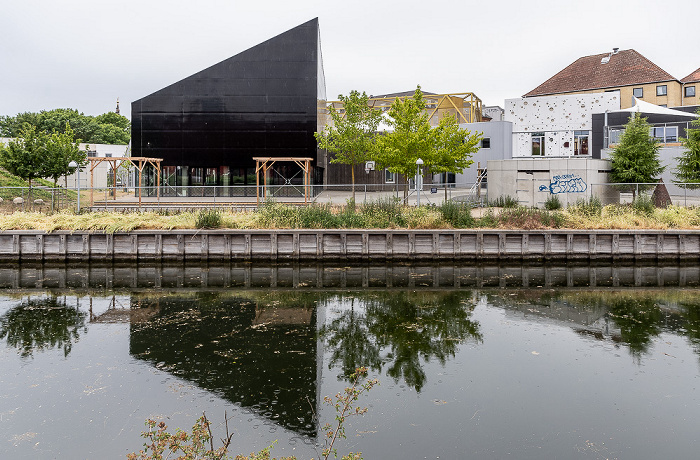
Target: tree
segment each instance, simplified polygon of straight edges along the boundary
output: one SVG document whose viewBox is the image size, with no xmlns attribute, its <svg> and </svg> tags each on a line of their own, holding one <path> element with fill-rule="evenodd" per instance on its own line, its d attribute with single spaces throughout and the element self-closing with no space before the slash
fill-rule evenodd
<svg viewBox="0 0 700 460">
<path fill-rule="evenodd" d="M 54 183 L 54 188 L 58 188 L 58 178 L 72 174 L 80 167 L 86 166 L 87 162 L 86 152 L 81 150 L 74 139 L 74 133 L 68 123 L 65 128 L 64 132 L 54 132 L 46 138 L 46 150 L 47 154 L 45 160 L 43 177 L 50 177 Z M 79 166 L 71 167 L 70 164 L 73 160 Z M 52 202 L 54 198 L 52 195 Z"/>
<path fill-rule="evenodd" d="M 477 146 L 481 138 L 481 134 L 472 134 L 468 131 L 460 129 L 457 120 L 453 116 L 444 117 L 435 129 L 431 128 L 422 92 L 419 85 L 412 98 L 395 99 L 388 114 L 390 118 L 389 123 L 393 128 L 392 132 L 378 138 L 375 157 L 379 166 L 392 172 L 402 174 L 408 178 L 416 173 L 416 161 L 420 158 L 430 174 L 448 172 L 459 173 L 472 164 L 471 154 L 479 150 Z M 407 194 L 407 185 L 403 195 Z"/>
<path fill-rule="evenodd" d="M 457 174 L 462 172 L 466 168 L 473 164 L 472 155 L 478 151 L 483 133 L 472 133 L 466 130 L 460 128 L 456 118 L 451 115 L 441 119 L 439 125 L 431 132 L 433 139 L 433 154 L 429 156 L 427 165 L 429 172 L 433 174 L 450 173 Z M 447 188 L 445 188 L 445 197 L 447 200 Z"/>
<path fill-rule="evenodd" d="M 368 160 L 374 147 L 377 127 L 382 117 L 381 112 L 368 105 L 368 97 L 364 91 L 361 95 L 357 90 L 352 90 L 348 96 L 338 95 L 343 104 L 344 116 L 334 107 L 330 107 L 330 114 L 333 124 L 322 131 L 315 134 L 319 147 L 335 154 L 329 162 L 351 165 L 352 195 L 352 200 L 355 201 L 355 166 Z"/>
<path fill-rule="evenodd" d="M 26 125 L 20 132 L 20 137 L 9 141 L 6 148 L 5 146 L 0 152 L 0 165 L 12 174 L 28 181 L 29 187 L 29 199 L 32 203 L 32 180 L 38 178 L 45 177 L 45 169 L 47 154 L 47 134 L 36 130 L 34 126 L 30 125 Z"/>
<path fill-rule="evenodd" d="M 645 184 L 656 182 L 658 177 L 666 167 L 661 165 L 658 152 L 660 147 L 658 141 L 650 136 L 650 126 L 646 119 L 635 113 L 626 125 L 618 146 L 614 148 L 610 155 L 611 165 L 610 180 L 614 183 L 640 183 Z M 636 187 L 630 187 L 634 198 Z"/>
<path fill-rule="evenodd" d="M 401 174 L 407 177 L 412 176 L 416 171 L 416 162 L 420 157 L 426 165 L 431 147 L 431 128 L 425 109 L 426 105 L 419 85 L 411 98 L 397 99 L 393 102 L 389 111 L 389 123 L 393 130 L 378 138 L 376 154 L 374 155 L 379 167 L 387 169 L 391 172 Z M 403 196 L 406 196 L 408 191 L 407 181 Z"/>
<path fill-rule="evenodd" d="M 27 112 L 19 114 L 14 117 L 0 117 L 0 136 L 11 137 L 18 137 L 23 128 L 27 125 L 31 125 L 38 131 L 49 134 L 55 132 L 63 133 L 67 124 L 71 127 L 78 142 L 113 144 L 128 144 L 130 140 L 130 123 L 127 118 L 113 112 L 109 112 L 95 117 L 83 114 L 74 109 L 61 108 L 37 113 Z"/>
<path fill-rule="evenodd" d="M 686 138 L 682 138 L 681 142 L 685 149 L 681 156 L 676 158 L 677 164 L 677 168 L 673 173 L 677 183 L 691 183 L 694 185 L 680 185 L 683 187 L 695 189 L 700 187 L 700 119 L 696 119 L 691 122 L 696 128 L 686 129 Z M 700 108 L 696 113 L 700 116 Z"/>
</svg>

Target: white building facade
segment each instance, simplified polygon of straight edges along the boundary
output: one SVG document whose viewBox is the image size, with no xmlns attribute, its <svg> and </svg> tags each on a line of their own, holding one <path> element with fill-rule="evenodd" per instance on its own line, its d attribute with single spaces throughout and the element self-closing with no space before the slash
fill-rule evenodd
<svg viewBox="0 0 700 460">
<path fill-rule="evenodd" d="M 513 127 L 512 146 L 513 158 L 568 157 L 576 157 L 591 158 L 592 114 L 620 109 L 620 96 L 618 90 L 607 93 L 579 94 L 506 99 L 504 119 L 511 122 Z"/>
</svg>

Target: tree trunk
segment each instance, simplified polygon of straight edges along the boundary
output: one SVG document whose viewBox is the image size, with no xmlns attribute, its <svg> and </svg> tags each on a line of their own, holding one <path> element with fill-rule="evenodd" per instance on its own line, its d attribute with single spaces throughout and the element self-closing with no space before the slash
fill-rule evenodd
<svg viewBox="0 0 700 460">
<path fill-rule="evenodd" d="M 352 198 L 353 206 L 356 201 L 355 190 L 355 176 L 354 172 L 355 164 L 352 164 L 351 169 L 352 192 Z"/>
<path fill-rule="evenodd" d="M 30 203 L 30 210 L 33 211 L 33 207 L 32 190 L 32 180 L 30 177 L 28 180 L 29 189 L 28 190 L 28 199 Z"/>
</svg>

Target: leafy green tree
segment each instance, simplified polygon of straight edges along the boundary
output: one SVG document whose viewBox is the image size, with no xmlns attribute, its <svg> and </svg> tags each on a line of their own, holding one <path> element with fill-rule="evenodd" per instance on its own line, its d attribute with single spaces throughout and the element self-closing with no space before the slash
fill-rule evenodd
<svg viewBox="0 0 700 460">
<path fill-rule="evenodd" d="M 325 149 L 335 155 L 329 162 L 349 165 L 351 166 L 352 188 L 352 198 L 355 202 L 355 166 L 369 160 L 374 147 L 377 127 L 382 117 L 380 111 L 373 108 L 368 105 L 369 98 L 364 91 L 361 95 L 357 90 L 352 90 L 348 96 L 338 95 L 343 105 L 344 114 L 340 113 L 335 107 L 330 107 L 330 114 L 333 124 L 315 135 L 320 148 Z"/>
<path fill-rule="evenodd" d="M 87 165 L 87 159 L 86 152 L 81 150 L 74 139 L 74 133 L 68 123 L 65 128 L 64 132 L 54 132 L 46 138 L 46 155 L 44 167 L 44 176 L 53 179 L 54 184 L 54 188 L 58 188 L 58 179 L 74 173 L 80 167 Z M 72 168 L 69 164 L 74 160 L 78 166 Z"/>
<path fill-rule="evenodd" d="M 43 132 L 36 130 L 34 126 L 30 125 L 26 125 L 20 132 L 20 137 L 10 140 L 7 145 L 0 150 L 0 165 L 10 173 L 27 181 L 29 185 L 29 199 L 32 203 L 32 180 L 39 178 L 46 177 L 47 141 L 49 135 Z"/>
<path fill-rule="evenodd" d="M 11 137 L 18 137 L 26 125 L 31 125 L 37 130 L 45 133 L 64 132 L 66 125 L 70 125 L 78 142 L 113 144 L 128 144 L 130 139 L 130 123 L 128 119 L 118 114 L 110 112 L 95 117 L 83 114 L 74 109 L 61 108 L 37 113 L 25 112 L 13 117 L 0 117 L 0 136 Z"/>
<path fill-rule="evenodd" d="M 420 158 L 428 172 L 433 174 L 446 173 L 460 173 L 474 162 L 470 158 L 478 149 L 481 133 L 472 133 L 467 130 L 460 129 L 457 119 L 453 116 L 448 116 L 441 119 L 439 125 L 433 129 L 430 124 L 422 92 L 419 85 L 412 98 L 396 99 L 388 113 L 393 131 L 377 139 L 377 150 L 375 157 L 379 166 L 408 177 L 413 176 L 416 172 L 416 161 Z"/>
<path fill-rule="evenodd" d="M 25 125 L 38 126 L 40 122 L 38 113 L 26 112 L 17 114 L 15 117 L 5 116 L 0 117 L 0 136 L 5 137 L 19 137 L 21 132 Z"/>
<path fill-rule="evenodd" d="M 433 152 L 427 159 L 426 165 L 430 173 L 434 174 L 449 173 L 458 174 L 470 166 L 474 162 L 471 158 L 479 149 L 482 133 L 474 133 L 460 128 L 456 117 L 451 115 L 442 118 L 438 126 L 431 131 Z M 447 194 L 447 188 L 445 188 L 445 194 Z"/>
<path fill-rule="evenodd" d="M 686 150 L 680 156 L 676 158 L 677 164 L 677 168 L 673 173 L 677 183 L 691 183 L 694 185 L 680 185 L 683 187 L 695 189 L 700 187 L 700 119 L 695 119 L 690 123 L 696 128 L 686 129 L 686 138 L 682 138 L 681 141 Z M 696 113 L 700 116 L 700 109 Z"/>
<path fill-rule="evenodd" d="M 650 125 L 644 117 L 634 114 L 626 125 L 618 146 L 613 149 L 610 155 L 611 165 L 610 180 L 614 183 L 642 183 L 646 184 L 656 182 L 659 175 L 664 171 L 665 167 L 661 165 L 659 158 L 659 142 L 654 138 L 650 136 Z M 635 197 L 637 188 L 633 186 L 629 188 Z"/>
<path fill-rule="evenodd" d="M 431 127 L 429 123 L 428 115 L 425 110 L 426 105 L 419 85 L 411 98 L 397 99 L 392 104 L 388 114 L 390 118 L 389 123 L 394 130 L 378 137 L 376 151 L 374 157 L 379 167 L 387 169 L 392 172 L 401 174 L 405 177 L 409 177 L 416 173 L 416 162 L 420 157 L 425 164 L 429 164 L 428 158 L 431 150 Z M 408 190 L 408 183 L 406 182 L 404 193 L 406 197 Z"/>
</svg>

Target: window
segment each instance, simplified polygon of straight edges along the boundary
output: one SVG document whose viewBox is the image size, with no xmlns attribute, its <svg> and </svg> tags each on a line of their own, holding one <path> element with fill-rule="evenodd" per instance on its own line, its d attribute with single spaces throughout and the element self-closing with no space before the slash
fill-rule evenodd
<svg viewBox="0 0 700 460">
<path fill-rule="evenodd" d="M 695 86 L 686 86 L 684 89 L 684 97 L 695 97 Z"/>
<path fill-rule="evenodd" d="M 637 98 L 643 98 L 643 88 L 634 88 L 633 91 L 633 96 Z"/>
<path fill-rule="evenodd" d="M 481 148 L 486 149 L 490 149 L 490 138 L 488 137 L 486 137 L 481 140 Z"/>
<path fill-rule="evenodd" d="M 589 141 L 590 131 L 574 131 L 574 155 L 589 155 Z"/>
<path fill-rule="evenodd" d="M 385 183 L 395 183 L 396 179 L 395 177 L 395 173 L 392 172 L 388 170 L 385 170 Z"/>
<path fill-rule="evenodd" d="M 659 96 L 666 96 L 667 94 L 667 85 L 658 85 L 656 88 L 656 95 Z"/>
<path fill-rule="evenodd" d="M 610 128 L 609 131 L 609 137 L 608 144 L 619 144 L 620 140 L 621 137 L 625 129 L 621 128 Z"/>
<path fill-rule="evenodd" d="M 539 132 L 535 133 L 532 133 L 531 141 L 532 143 L 532 156 L 544 156 L 545 152 L 545 138 L 543 132 Z"/>
<path fill-rule="evenodd" d="M 674 143 L 678 142 L 678 126 L 658 126 L 650 128 L 650 135 L 657 140 L 662 143 Z"/>
</svg>

